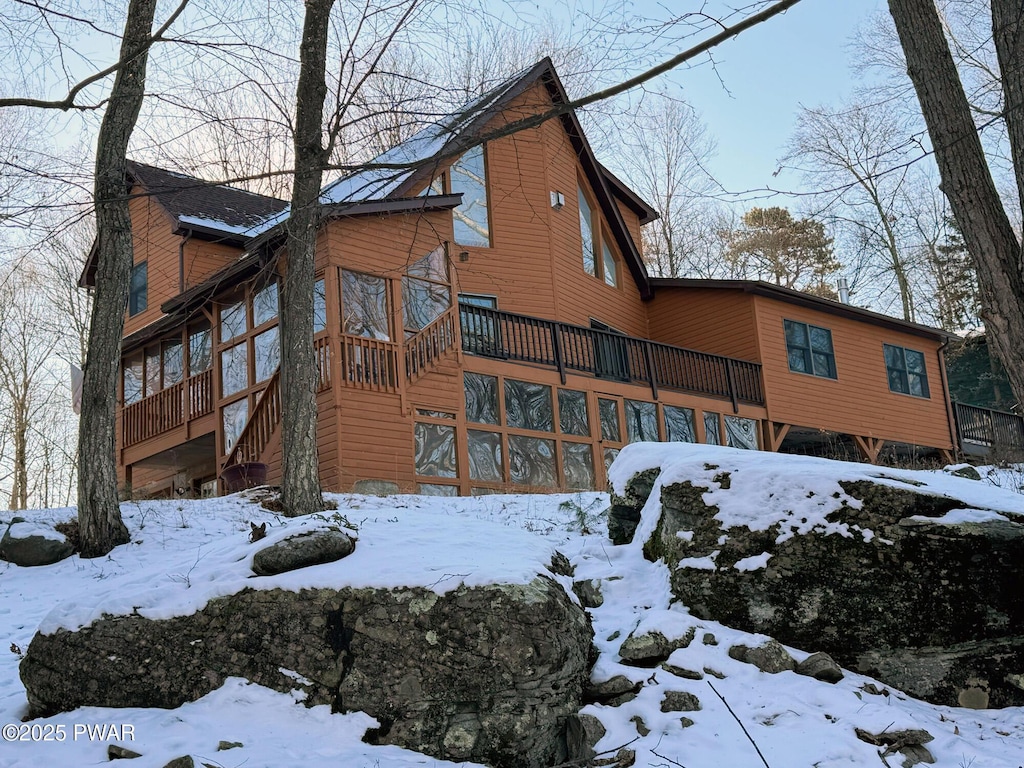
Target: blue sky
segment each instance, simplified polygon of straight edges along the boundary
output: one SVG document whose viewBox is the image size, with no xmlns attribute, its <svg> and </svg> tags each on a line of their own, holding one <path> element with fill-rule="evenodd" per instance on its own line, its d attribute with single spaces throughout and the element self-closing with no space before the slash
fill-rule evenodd
<svg viewBox="0 0 1024 768">
<path fill-rule="evenodd" d="M 708 64 L 670 74 L 670 80 L 681 88 L 680 94 L 699 112 L 719 147 L 711 166 L 712 172 L 729 193 L 766 187 L 793 189 L 799 181 L 782 175 L 773 178 L 800 105 L 813 106 L 834 103 L 848 95 L 855 85 L 848 42 L 855 29 L 875 12 L 886 12 L 885 0 L 803 0 L 787 12 L 749 30 L 715 49 L 716 73 Z"/>
</svg>

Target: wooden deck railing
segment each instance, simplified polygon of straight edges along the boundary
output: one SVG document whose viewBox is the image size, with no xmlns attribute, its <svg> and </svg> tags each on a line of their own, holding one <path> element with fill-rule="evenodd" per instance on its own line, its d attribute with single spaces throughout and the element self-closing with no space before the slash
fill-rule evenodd
<svg viewBox="0 0 1024 768">
<path fill-rule="evenodd" d="M 558 369 L 564 382 L 567 369 L 613 380 L 646 382 L 656 398 L 659 388 L 688 391 L 731 401 L 735 412 L 740 402 L 764 405 L 760 364 L 704 353 L 624 335 L 470 305 L 459 305 L 463 350 L 472 354 L 549 366 Z"/>
<path fill-rule="evenodd" d="M 268 382 L 237 440 L 227 456 L 224 467 L 241 463 L 259 461 L 260 457 L 281 420 L 281 401 L 280 368 L 278 368 Z"/>
<path fill-rule="evenodd" d="M 414 381 L 436 365 L 439 359 L 457 344 L 456 325 L 456 309 L 452 307 L 417 333 L 406 340 L 404 357 L 407 377 L 410 381 Z"/>
<path fill-rule="evenodd" d="M 953 401 L 955 422 L 961 444 L 965 441 L 982 446 L 987 449 L 998 449 L 1016 451 L 1024 451 L 1024 417 L 1014 413 L 979 407 Z"/>
<path fill-rule="evenodd" d="M 341 353 L 341 383 L 345 386 L 368 390 L 395 393 L 399 388 L 399 345 L 395 342 L 375 339 L 359 336 L 343 334 L 340 341 Z"/>
<path fill-rule="evenodd" d="M 126 406 L 122 410 L 122 445 L 127 447 L 157 436 L 182 425 L 187 421 L 210 413 L 213 409 L 212 370 L 207 370 Z"/>
<path fill-rule="evenodd" d="M 279 366 L 267 384 L 236 442 L 227 456 L 224 466 L 252 461 L 259 461 L 266 447 L 281 421 L 282 409 L 282 398 L 280 378 L 281 370 Z M 314 340 L 314 353 L 318 367 L 317 391 L 322 392 L 329 388 L 331 383 L 330 339 L 327 335 Z"/>
</svg>

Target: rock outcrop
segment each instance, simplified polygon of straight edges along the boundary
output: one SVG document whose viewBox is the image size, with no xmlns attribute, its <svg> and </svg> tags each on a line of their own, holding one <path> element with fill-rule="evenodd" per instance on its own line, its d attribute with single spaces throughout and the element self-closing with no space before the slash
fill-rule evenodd
<svg viewBox="0 0 1024 768">
<path fill-rule="evenodd" d="M 580 708 L 592 635 L 588 619 L 557 582 L 541 575 L 526 585 L 465 586 L 441 595 L 424 588 L 380 589 L 246 590 L 213 600 L 195 614 L 157 621 L 136 616 L 107 616 L 82 629 L 34 636 L 20 670 L 34 717 L 86 706 L 123 707 L 173 707 L 200 698 L 235 675 L 283 692 L 300 689 L 309 705 L 328 704 L 337 712 L 359 710 L 376 717 L 381 726 L 365 738 L 374 742 L 395 744 L 451 761 L 480 761 L 490 765 L 531 768 L 566 760 L 565 724 Z"/>
<path fill-rule="evenodd" d="M 837 462 L 831 489 L 822 479 L 828 468 L 794 466 L 793 476 L 779 476 L 777 458 L 768 477 L 767 468 L 744 463 L 758 459 L 729 456 L 721 463 L 696 464 L 686 480 L 678 465 L 672 468 L 672 482 L 653 483 L 647 468 L 612 502 L 622 520 L 637 516 L 647 500 L 639 490 L 653 487 L 661 498 L 658 525 L 643 523 L 645 551 L 650 559 L 662 558 L 670 565 L 672 592 L 696 615 L 748 631 L 767 634 L 790 646 L 829 653 L 841 665 L 878 678 L 928 701 L 955 706 L 1024 706 L 1024 604 L 1019 597 L 1024 587 L 1024 516 L 975 508 L 970 502 L 926 490 L 910 474 L 862 467 L 856 472 Z M 763 508 L 779 504 L 775 521 L 767 525 Z M 943 479 L 945 489 L 952 483 L 978 487 L 976 481 Z M 1008 499 L 1008 505 L 1024 514 L 1024 502 Z M 803 472 L 819 472 L 814 482 L 806 482 Z M 759 497 L 748 487 L 756 474 Z M 873 471 L 878 481 L 865 478 Z"/>
</svg>

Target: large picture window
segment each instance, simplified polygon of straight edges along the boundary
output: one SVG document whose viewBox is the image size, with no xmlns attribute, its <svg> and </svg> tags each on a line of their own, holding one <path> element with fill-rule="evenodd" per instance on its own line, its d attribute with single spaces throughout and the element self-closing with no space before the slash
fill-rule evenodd
<svg viewBox="0 0 1024 768">
<path fill-rule="evenodd" d="M 342 269 L 342 331 L 346 334 L 371 338 L 384 341 L 390 341 L 388 317 L 387 282 L 384 278 Z"/>
<path fill-rule="evenodd" d="M 402 281 L 403 305 L 403 319 L 406 338 L 410 337 L 427 326 L 439 317 L 452 305 L 452 293 L 449 283 L 446 250 L 443 243 L 410 266 Z"/>
<path fill-rule="evenodd" d="M 833 379 L 837 378 L 835 358 L 833 348 L 831 330 L 787 319 L 784 322 L 788 361 L 790 371 Z"/>
<path fill-rule="evenodd" d="M 924 354 L 918 351 L 888 344 L 884 344 L 884 357 L 886 365 L 889 389 L 894 392 L 925 398 L 930 398 Z"/>
<path fill-rule="evenodd" d="M 453 227 L 455 241 L 461 245 L 490 247 L 491 243 L 488 209 L 487 180 L 484 147 L 480 145 L 469 150 L 450 167 L 451 192 L 462 193 L 462 203 L 453 210 Z"/>
</svg>

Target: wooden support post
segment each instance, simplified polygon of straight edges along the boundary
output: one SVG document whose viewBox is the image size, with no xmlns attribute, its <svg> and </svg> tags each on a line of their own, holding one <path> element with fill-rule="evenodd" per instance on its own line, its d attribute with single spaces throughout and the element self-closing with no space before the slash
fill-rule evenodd
<svg viewBox="0 0 1024 768">
<path fill-rule="evenodd" d="M 768 450 L 772 452 L 777 452 L 792 426 L 788 424 L 774 422 L 767 419 L 764 423 L 765 441 Z"/>
<path fill-rule="evenodd" d="M 854 440 L 863 458 L 870 463 L 876 463 L 880 452 L 885 443 L 885 439 L 857 435 L 853 435 Z"/>
</svg>

